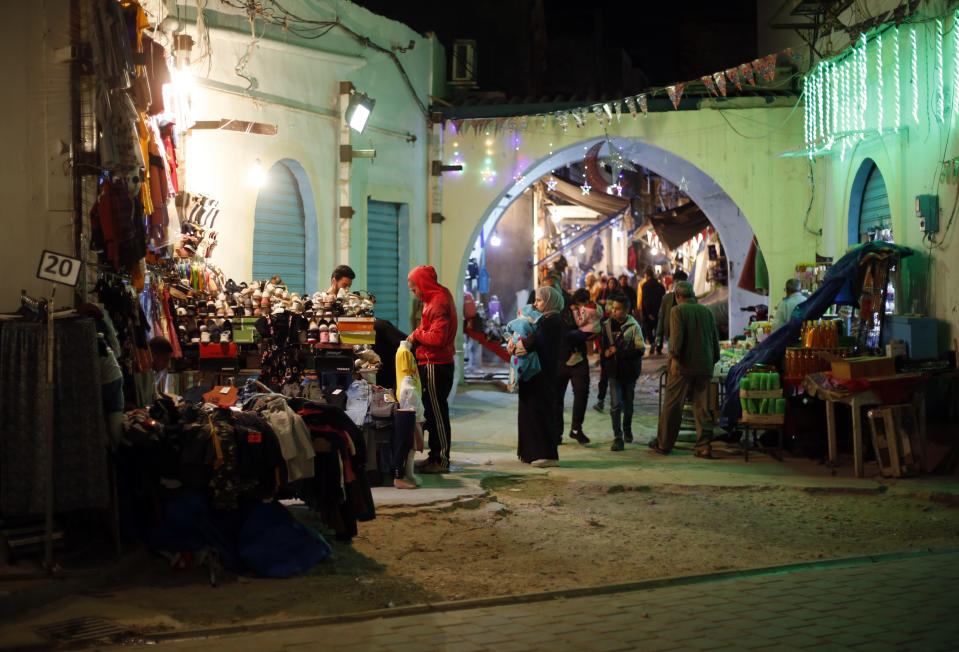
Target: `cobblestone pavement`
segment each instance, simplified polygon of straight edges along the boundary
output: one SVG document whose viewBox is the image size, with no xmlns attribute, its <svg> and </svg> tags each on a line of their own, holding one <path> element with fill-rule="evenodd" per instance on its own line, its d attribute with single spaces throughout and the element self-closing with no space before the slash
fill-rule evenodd
<svg viewBox="0 0 959 652">
<path fill-rule="evenodd" d="M 956 650 L 959 631 L 959 550 L 931 554 L 851 560 L 748 575 L 690 578 L 647 583 L 647 589 L 633 586 L 601 587 L 578 597 L 537 595 L 517 596 L 512 603 L 458 608 L 450 602 L 426 613 L 267 631 L 252 631 L 215 638 L 157 641 L 160 647 L 179 650 L 354 650 L 358 651 L 453 650 L 460 652 L 487 650 L 589 650 L 593 651 L 718 649 L 793 650 Z"/>
</svg>

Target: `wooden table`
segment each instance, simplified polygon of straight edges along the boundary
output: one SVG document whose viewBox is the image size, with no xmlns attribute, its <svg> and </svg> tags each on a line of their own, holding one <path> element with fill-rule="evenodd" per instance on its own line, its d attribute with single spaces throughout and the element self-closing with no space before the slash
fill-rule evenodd
<svg viewBox="0 0 959 652">
<path fill-rule="evenodd" d="M 862 446 L 862 408 L 869 406 L 877 406 L 901 403 L 903 401 L 885 401 L 874 390 L 852 391 L 841 388 L 829 388 L 824 385 L 825 374 L 817 373 L 806 376 L 802 385 L 810 395 L 826 401 L 826 409 L 828 436 L 828 454 L 830 463 L 836 466 L 838 458 L 835 416 L 835 407 L 837 403 L 847 405 L 851 410 L 855 477 L 860 478 L 864 476 L 864 466 Z M 926 442 L 926 418 L 924 394 L 922 383 L 916 383 L 916 388 L 910 398 L 916 412 L 921 448 L 924 453 Z M 924 374 L 918 373 L 905 373 L 892 376 L 863 380 L 876 382 L 907 381 L 918 381 Z"/>
</svg>

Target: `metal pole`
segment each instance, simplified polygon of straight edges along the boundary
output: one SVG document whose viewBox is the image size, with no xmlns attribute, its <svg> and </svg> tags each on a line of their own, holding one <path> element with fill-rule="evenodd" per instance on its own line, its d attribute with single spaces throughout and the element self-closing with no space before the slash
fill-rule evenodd
<svg viewBox="0 0 959 652">
<path fill-rule="evenodd" d="M 47 489 L 46 494 L 45 517 L 44 564 L 48 571 L 53 569 L 53 523 L 54 501 L 54 416 L 53 412 L 54 400 L 54 358 L 55 352 L 54 321 L 53 316 L 56 285 L 51 288 L 50 301 L 47 307 L 47 353 L 46 376 L 47 384 L 45 393 L 46 427 L 45 437 L 47 450 L 46 468 L 47 474 Z"/>
</svg>

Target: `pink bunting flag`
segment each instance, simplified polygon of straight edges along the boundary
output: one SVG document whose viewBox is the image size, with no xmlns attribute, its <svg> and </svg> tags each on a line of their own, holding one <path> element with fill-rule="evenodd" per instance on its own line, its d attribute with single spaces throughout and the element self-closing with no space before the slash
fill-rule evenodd
<svg viewBox="0 0 959 652">
<path fill-rule="evenodd" d="M 644 94 L 637 96 L 637 101 L 640 109 L 645 117 L 648 113 L 647 96 Z"/>
<path fill-rule="evenodd" d="M 749 63 L 744 63 L 739 65 L 739 70 L 741 77 L 745 78 L 747 82 L 751 85 L 755 86 L 755 80 L 753 72 L 753 66 Z"/>
<path fill-rule="evenodd" d="M 714 81 L 710 75 L 704 75 L 699 79 L 704 83 L 706 87 L 715 97 L 718 93 Z"/>
<path fill-rule="evenodd" d="M 720 93 L 723 97 L 726 97 L 726 79 L 722 72 L 718 72 L 713 74 L 713 78 L 718 89 Z"/>
<path fill-rule="evenodd" d="M 674 109 L 678 109 L 678 105 L 680 101 L 684 88 L 684 84 L 676 84 L 671 86 L 667 86 L 666 89 L 669 97 L 674 107 Z"/>
<path fill-rule="evenodd" d="M 738 90 L 742 91 L 742 88 L 739 77 L 739 72 L 737 68 L 730 68 L 725 71 L 726 75 L 732 83 L 736 86 Z"/>
</svg>

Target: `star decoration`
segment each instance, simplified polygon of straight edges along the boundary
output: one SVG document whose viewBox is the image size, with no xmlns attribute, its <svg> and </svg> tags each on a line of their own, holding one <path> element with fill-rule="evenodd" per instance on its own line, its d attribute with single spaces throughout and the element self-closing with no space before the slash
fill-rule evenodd
<svg viewBox="0 0 959 652">
<path fill-rule="evenodd" d="M 553 191 L 557 188 L 557 183 L 556 179 L 551 177 L 547 182 L 546 185 L 548 189 L 548 190 Z"/>
<path fill-rule="evenodd" d="M 684 175 L 681 179 L 679 184 L 679 188 L 682 192 L 687 193 L 688 191 L 688 182 L 685 176 Z"/>
<path fill-rule="evenodd" d="M 582 195 L 589 195 L 590 191 L 593 188 L 587 183 L 589 182 L 584 182 L 584 183 L 581 187 Z"/>
<path fill-rule="evenodd" d="M 613 184 L 608 186 L 606 190 L 607 194 L 613 195 L 614 193 L 617 197 L 621 197 L 623 188 L 620 184 L 616 183 L 618 184 Z"/>
</svg>

